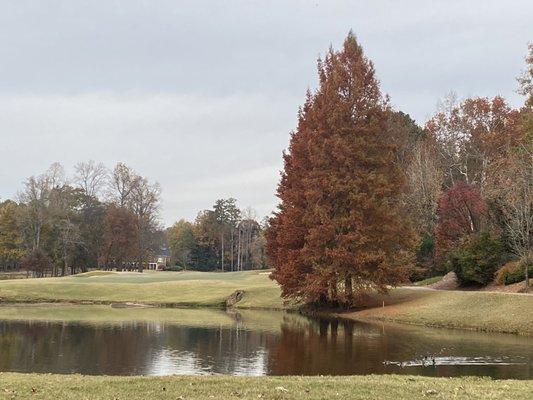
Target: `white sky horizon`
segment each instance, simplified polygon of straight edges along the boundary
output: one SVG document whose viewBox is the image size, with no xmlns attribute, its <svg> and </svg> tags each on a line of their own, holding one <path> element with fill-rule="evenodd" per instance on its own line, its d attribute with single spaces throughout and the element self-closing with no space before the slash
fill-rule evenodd
<svg viewBox="0 0 533 400">
<path fill-rule="evenodd" d="M 533 41 L 533 3 L 529 1 L 420 1 L 290 1 L 251 2 L 165 1 L 45 1 L 39 2 L 7 0 L 0 3 L 0 138 L 0 199 L 14 198 L 27 177 L 43 172 L 52 162 L 61 162 L 70 176 L 77 161 L 95 160 L 111 168 L 120 161 L 162 185 L 162 221 L 165 227 L 182 218 L 193 220 L 198 212 L 211 207 L 217 198 L 235 197 L 242 208 L 254 207 L 261 218 L 273 211 L 277 202 L 275 193 L 282 164 L 282 151 L 287 147 L 290 131 L 296 127 L 298 107 L 303 103 L 306 89 L 317 87 L 316 60 L 331 45 L 338 50 L 350 29 L 356 34 L 368 57 L 373 60 L 383 93 L 388 93 L 395 108 L 408 113 L 421 125 L 432 115 L 440 98 L 453 90 L 461 97 L 502 95 L 515 108 L 524 102 L 516 92 L 516 78 L 524 68 L 528 41 Z"/>
</svg>

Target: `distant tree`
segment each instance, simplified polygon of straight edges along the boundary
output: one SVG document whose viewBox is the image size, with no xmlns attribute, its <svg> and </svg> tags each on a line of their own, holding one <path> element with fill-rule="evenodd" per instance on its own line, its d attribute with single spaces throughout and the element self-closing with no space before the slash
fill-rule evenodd
<svg viewBox="0 0 533 400">
<path fill-rule="evenodd" d="M 525 276 L 526 291 L 529 291 L 529 268 L 533 263 L 533 146 L 533 113 L 526 108 L 522 109 L 522 123 L 520 127 L 523 136 L 518 144 L 510 148 L 502 150 L 499 156 L 491 166 L 489 172 L 489 187 L 487 195 L 493 210 L 495 210 L 510 251 L 516 256 L 524 268 Z"/>
<path fill-rule="evenodd" d="M 115 267 L 121 269 L 137 260 L 138 256 L 137 252 L 138 248 L 139 235 L 136 217 L 130 210 L 112 205 L 108 209 L 104 224 L 104 237 L 101 256 L 100 257 L 100 264 L 107 268 L 111 268 Z"/>
<path fill-rule="evenodd" d="M 122 163 L 117 163 L 111 174 L 108 184 L 108 189 L 109 195 L 113 202 L 119 207 L 126 207 L 131 199 L 131 196 L 140 178 L 134 170 Z"/>
<path fill-rule="evenodd" d="M 428 131 L 421 128 L 408 115 L 401 112 L 389 111 L 390 140 L 396 145 L 396 163 L 406 175 L 406 183 L 402 191 L 401 202 L 405 211 L 405 217 L 408 218 L 418 235 L 417 263 L 412 277 L 421 279 L 432 274 L 435 268 L 433 242 L 434 244 L 434 232 L 437 220 L 437 212 L 438 200 L 441 194 L 443 179 L 442 169 L 439 162 L 436 141 Z"/>
<path fill-rule="evenodd" d="M 193 224 L 183 219 L 174 224 L 174 225 L 167 230 L 167 237 L 171 252 L 171 260 L 184 268 L 190 268 L 192 265 L 192 256 L 197 244 Z"/>
<path fill-rule="evenodd" d="M 82 272 L 86 272 L 89 267 L 97 267 L 98 261 L 103 243 L 104 229 L 104 222 L 107 211 L 106 205 L 99 201 L 97 198 L 82 194 L 80 199 L 79 208 L 77 212 L 77 217 L 79 228 L 79 232 L 83 246 L 78 248 L 74 259 L 74 263 L 79 266 Z"/>
<path fill-rule="evenodd" d="M 266 240 L 264 232 L 264 228 L 257 220 L 257 213 L 249 207 L 241 212 L 241 219 L 236 228 L 237 244 L 237 258 L 236 271 L 266 268 L 267 263 L 266 254 Z"/>
<path fill-rule="evenodd" d="M 459 182 L 443 194 L 439 201 L 438 214 L 439 218 L 436 230 L 436 237 L 437 257 L 442 261 L 445 254 L 459 243 L 461 238 L 481 231 L 482 220 L 487 211 L 487 207 L 485 202 L 477 189 L 465 182 Z"/>
<path fill-rule="evenodd" d="M 42 234 L 49 222 L 50 212 L 50 196 L 54 188 L 60 187 L 65 183 L 64 172 L 60 164 L 55 163 L 44 173 L 36 177 L 32 176 L 24 182 L 24 188 L 18 195 L 19 201 L 23 206 L 19 215 L 20 219 L 21 232 L 28 246 L 33 249 L 40 248 L 41 244 Z"/>
<path fill-rule="evenodd" d="M 285 166 L 278 192 L 281 202 L 279 209 L 271 220 L 267 237 L 269 253 L 275 269 L 272 275 L 281 285 L 283 296 L 308 301 L 328 302 L 352 305 L 360 294 L 372 288 L 383 290 L 404 280 L 411 264 L 415 236 L 404 216 L 400 200 L 405 177 L 396 163 L 398 147 L 391 138 L 387 105 L 382 99 L 372 63 L 366 58 L 355 37 L 350 33 L 341 52 L 329 51 L 325 60 L 319 62 L 319 87 L 315 95 L 308 94 L 307 101 L 300 113 L 298 129 L 291 137 L 288 153 L 284 156 Z"/>
<path fill-rule="evenodd" d="M 519 88 L 519 93 L 527 97 L 526 98 L 525 107 L 528 107 L 531 111 L 533 108 L 533 43 L 528 44 L 528 53 L 525 59 L 526 63 L 526 68 L 522 75 L 518 79 L 520 87 Z"/>
<path fill-rule="evenodd" d="M 519 117 L 517 111 L 510 108 L 502 97 L 497 96 L 492 99 L 484 98 L 469 98 L 457 105 L 453 99 L 449 100 L 436 115 L 427 122 L 426 127 L 431 134 L 436 138 L 441 160 L 445 173 L 444 185 L 449 188 L 461 181 L 476 187 L 483 193 L 485 188 L 489 163 L 498 155 L 500 148 L 508 143 L 515 141 L 519 135 L 516 129 Z"/>
<path fill-rule="evenodd" d="M 11 269 L 19 266 L 21 260 L 24 255 L 25 251 L 23 244 L 23 239 L 18 226 L 18 214 L 20 211 L 20 207 L 15 201 L 8 200 L 0 203 L 0 266 Z"/>
<path fill-rule="evenodd" d="M 86 162 L 81 162 L 75 165 L 75 170 L 74 181 L 78 187 L 82 189 L 88 197 L 97 197 L 108 182 L 107 183 L 109 177 L 107 168 L 101 163 L 96 164 L 93 160 Z"/>
<path fill-rule="evenodd" d="M 51 262 L 48 256 L 39 248 L 34 248 L 25 255 L 22 260 L 22 267 L 27 271 L 32 273 L 36 277 L 41 277 L 45 276 L 46 272 L 49 268 Z"/>
<path fill-rule="evenodd" d="M 52 257 L 52 261 L 55 261 L 55 265 L 61 267 L 61 275 L 64 276 L 70 268 L 71 274 L 75 273 L 74 259 L 77 253 L 78 247 L 83 247 L 83 242 L 80 234 L 79 225 L 79 210 L 81 206 L 80 202 L 84 194 L 83 190 L 74 188 L 66 184 L 52 188 L 49 197 L 49 227 L 52 233 L 49 238 L 47 250 Z"/>
<path fill-rule="evenodd" d="M 219 237 L 219 248 L 220 266 L 223 272 L 225 269 L 225 261 L 227 257 L 227 249 L 229 246 L 230 254 L 230 269 L 233 270 L 234 266 L 235 231 L 237 223 L 240 219 L 240 211 L 236 204 L 236 199 L 232 198 L 227 199 L 218 199 L 213 207 L 214 214 L 217 222 L 217 229 Z"/>
<path fill-rule="evenodd" d="M 154 254 L 158 249 L 155 233 L 159 230 L 159 211 L 161 190 L 158 183 L 151 183 L 145 178 L 139 177 L 133 187 L 128 204 L 130 209 L 136 217 L 138 240 L 137 251 L 139 272 L 143 272 L 143 266 L 149 256 Z"/>
</svg>

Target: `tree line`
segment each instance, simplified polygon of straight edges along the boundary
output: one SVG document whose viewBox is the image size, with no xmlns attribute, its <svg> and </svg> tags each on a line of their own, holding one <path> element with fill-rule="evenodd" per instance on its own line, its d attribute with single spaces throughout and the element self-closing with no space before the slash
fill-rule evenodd
<svg viewBox="0 0 533 400">
<path fill-rule="evenodd" d="M 500 95 L 493 98 L 477 97 L 459 101 L 452 95 L 440 104 L 434 116 L 422 128 L 405 113 L 392 108 L 388 96 L 382 95 L 372 62 L 365 55 L 354 35 L 350 32 L 340 52 L 330 49 L 324 59 L 318 59 L 318 89 L 308 92 L 304 105 L 299 109 L 297 129 L 291 134 L 288 150 L 284 154 L 284 168 L 277 192 L 281 204 L 270 219 L 266 234 L 268 254 L 274 269 L 272 277 L 281 284 L 283 297 L 313 303 L 351 306 L 362 301 L 370 290 L 386 291 L 388 286 L 454 271 L 463 285 L 486 285 L 496 277 L 506 283 L 528 280 L 532 262 L 533 109 L 533 45 L 529 46 L 526 71 L 519 79 L 519 90 L 527 99 L 521 109 L 513 109 Z"/>
<path fill-rule="evenodd" d="M 180 220 L 167 230 L 168 243 L 171 250 L 171 258 L 179 268 L 201 270 L 241 271 L 245 270 L 266 268 L 268 264 L 266 257 L 264 230 L 265 226 L 258 222 L 257 214 L 250 208 L 241 211 L 236 204 L 236 198 L 218 199 L 211 209 L 200 212 L 194 222 Z"/>
<path fill-rule="evenodd" d="M 90 161 L 78 163 L 72 177 L 67 178 L 63 167 L 56 162 L 44 173 L 27 178 L 15 200 L 0 201 L 0 268 L 6 270 L 25 270 L 34 277 L 59 276 L 87 271 L 91 268 L 141 271 L 161 253 L 170 250 L 170 261 L 165 256 L 165 268 L 180 269 L 235 271 L 265 268 L 268 264 L 266 258 L 264 228 L 251 208 L 240 210 L 234 198 L 216 200 L 212 209 L 201 211 L 193 223 L 181 219 L 168 229 L 164 229 L 159 222 L 161 191 L 159 184 L 151 182 L 123 163 L 119 163 L 111 170 L 100 164 Z"/>
<path fill-rule="evenodd" d="M 72 179 L 67 178 L 63 167 L 58 163 L 54 163 L 44 173 L 27 178 L 17 196 L 17 201 L 9 200 L 0 203 L 0 266 L 6 269 L 24 268 L 34 276 L 39 277 L 48 275 L 55 276 L 87 271 L 89 267 L 143 270 L 149 260 L 160 248 L 165 239 L 159 223 L 160 186 L 148 180 L 123 163 L 118 163 L 110 172 L 103 164 L 90 161 L 77 163 Z"/>
</svg>

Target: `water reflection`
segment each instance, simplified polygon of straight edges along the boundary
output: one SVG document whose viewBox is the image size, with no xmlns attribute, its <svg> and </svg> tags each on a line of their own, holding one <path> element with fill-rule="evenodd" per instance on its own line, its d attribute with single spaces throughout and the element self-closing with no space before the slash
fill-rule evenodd
<svg viewBox="0 0 533 400">
<path fill-rule="evenodd" d="M 16 321 L 0 321 L 0 371 L 98 374 L 119 375 L 218 374 L 247 375 L 336 375 L 382 373 L 403 373 L 435 376 L 488 375 L 497 378 L 532 379 L 533 342 L 531 338 L 514 336 L 390 325 L 378 325 L 339 320 L 311 319 L 292 314 L 254 312 L 230 315 L 229 323 L 225 321 L 218 326 L 211 323 L 192 323 L 190 318 L 186 324 L 165 321 L 143 322 L 127 322 L 111 325 L 78 323 Z M 199 309 L 197 321 L 205 321 Z"/>
</svg>

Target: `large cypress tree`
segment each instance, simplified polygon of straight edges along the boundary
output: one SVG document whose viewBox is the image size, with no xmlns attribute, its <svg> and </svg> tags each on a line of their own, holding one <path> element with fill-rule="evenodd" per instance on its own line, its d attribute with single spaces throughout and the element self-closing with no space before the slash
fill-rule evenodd
<svg viewBox="0 0 533 400">
<path fill-rule="evenodd" d="M 361 294 L 373 289 L 384 290 L 387 285 L 395 285 L 405 278 L 409 265 L 413 234 L 403 214 L 400 196 L 404 183 L 403 174 L 395 162 L 397 150 L 389 122 L 387 102 L 382 98 L 372 62 L 366 58 L 354 35 L 350 32 L 340 53 L 330 49 L 324 60 L 318 62 L 319 87 L 314 94 L 308 93 L 307 100 L 300 112 L 297 130 L 291 136 L 288 152 L 284 156 L 285 166 L 278 189 L 280 205 L 270 222 L 270 228 L 267 233 L 268 251 L 275 269 L 271 276 L 281 284 L 283 297 L 312 302 L 353 305 Z"/>
</svg>

